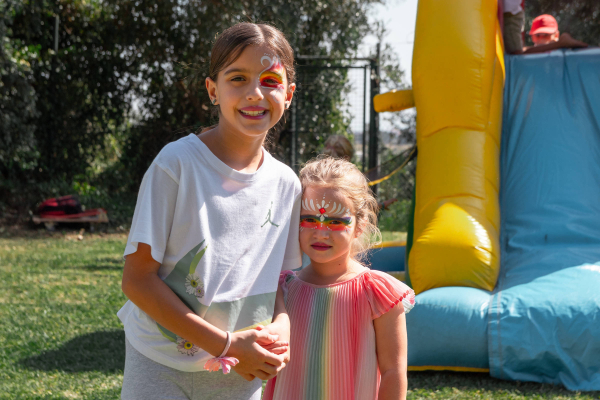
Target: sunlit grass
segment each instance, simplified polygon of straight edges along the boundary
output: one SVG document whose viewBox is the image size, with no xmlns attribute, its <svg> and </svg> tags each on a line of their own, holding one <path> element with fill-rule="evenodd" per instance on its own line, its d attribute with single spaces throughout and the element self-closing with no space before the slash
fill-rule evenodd
<svg viewBox="0 0 600 400">
<path fill-rule="evenodd" d="M 121 258 L 125 240 L 125 235 L 91 236 L 85 235 L 82 241 L 77 240 L 77 234 L 69 235 L 56 234 L 53 238 L 40 234 L 37 238 L 0 239 L 0 399 L 114 399 L 119 397 L 124 359 L 124 348 L 121 324 L 115 314 L 125 300 L 119 285 L 123 264 Z"/>
<path fill-rule="evenodd" d="M 65 235 L 58 233 L 52 236 L 36 234 L 28 238 L 0 238 L 0 399 L 119 399 L 124 361 L 124 335 L 116 313 L 126 300 L 119 287 L 123 263 L 121 257 L 127 236 L 121 234 L 84 236 L 83 240 L 77 240 L 77 233 Z M 600 392 L 579 394 L 551 385 L 500 381 L 483 374 L 433 372 L 409 372 L 409 399 L 599 399 Z M 402 240 L 404 233 L 384 232 L 384 240 Z"/>
<path fill-rule="evenodd" d="M 382 241 L 405 241 L 407 236 L 406 232 L 383 231 L 382 234 Z"/>
</svg>

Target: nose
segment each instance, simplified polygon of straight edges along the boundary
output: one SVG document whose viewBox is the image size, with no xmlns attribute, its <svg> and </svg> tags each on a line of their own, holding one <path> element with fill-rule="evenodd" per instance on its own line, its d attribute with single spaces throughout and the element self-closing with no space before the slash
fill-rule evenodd
<svg viewBox="0 0 600 400">
<path fill-rule="evenodd" d="M 314 232 L 315 237 L 320 238 L 327 238 L 329 235 L 329 231 L 325 229 L 321 228 L 322 229 L 315 229 Z"/>
<path fill-rule="evenodd" d="M 248 101 L 260 101 L 260 100 L 264 99 L 264 97 L 260 84 L 258 80 L 255 80 L 249 87 L 246 97 Z"/>
</svg>

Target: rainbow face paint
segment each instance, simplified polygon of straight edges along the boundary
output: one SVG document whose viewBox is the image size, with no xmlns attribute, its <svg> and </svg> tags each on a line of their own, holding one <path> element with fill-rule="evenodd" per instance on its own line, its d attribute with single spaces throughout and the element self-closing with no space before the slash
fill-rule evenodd
<svg viewBox="0 0 600 400">
<path fill-rule="evenodd" d="M 284 82 L 284 78 L 283 78 L 285 71 L 278 57 L 276 56 L 271 57 L 265 54 L 261 59 L 261 64 L 268 66 L 259 74 L 259 83 L 261 87 L 271 89 L 285 90 Z"/>
<path fill-rule="evenodd" d="M 307 211 L 311 211 L 315 212 L 315 216 L 322 221 L 326 218 L 333 216 L 350 216 L 350 210 L 344 206 L 340 203 L 333 202 L 333 206 L 331 206 L 331 202 L 327 202 L 323 196 L 323 200 L 319 203 L 318 199 L 315 203 L 312 199 L 306 199 L 302 200 L 302 208 Z"/>
<path fill-rule="evenodd" d="M 305 214 L 301 215 L 300 226 L 300 230 L 306 229 L 314 229 L 326 231 L 342 231 L 351 232 L 352 217 L 350 213 L 350 209 L 345 207 L 341 203 L 331 202 L 327 202 L 324 194 L 322 201 L 314 201 L 306 198 L 301 201 L 302 209 L 312 214 Z"/>
<path fill-rule="evenodd" d="M 350 226 L 352 223 L 352 217 L 333 217 L 335 218 L 324 217 L 322 220 L 312 215 L 302 215 L 300 218 L 300 229 L 314 229 L 326 231 L 349 231 Z"/>
</svg>

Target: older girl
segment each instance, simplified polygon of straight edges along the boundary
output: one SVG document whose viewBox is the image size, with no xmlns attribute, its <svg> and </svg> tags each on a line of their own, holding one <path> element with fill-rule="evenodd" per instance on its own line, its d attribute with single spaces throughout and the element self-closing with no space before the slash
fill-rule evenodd
<svg viewBox="0 0 600 400">
<path fill-rule="evenodd" d="M 289 323 L 285 314 L 275 315 L 273 323 L 261 329 L 272 320 L 278 277 L 282 269 L 298 268 L 301 264 L 298 236 L 300 185 L 293 171 L 273 158 L 262 146 L 268 132 L 280 119 L 291 101 L 295 87 L 292 49 L 281 32 L 268 25 L 242 23 L 225 30 L 217 39 L 211 52 L 210 71 L 205 83 L 213 106 L 218 108 L 219 124 L 197 135 L 192 134 L 166 146 L 153 161 L 142 182 L 126 248 L 122 287 L 129 300 L 118 314 L 126 329 L 126 357 L 122 399 L 260 399 L 261 380 L 273 377 L 288 361 L 287 346 Z M 203 369 L 228 371 L 232 367 L 236 374 L 208 373 Z"/>
</svg>

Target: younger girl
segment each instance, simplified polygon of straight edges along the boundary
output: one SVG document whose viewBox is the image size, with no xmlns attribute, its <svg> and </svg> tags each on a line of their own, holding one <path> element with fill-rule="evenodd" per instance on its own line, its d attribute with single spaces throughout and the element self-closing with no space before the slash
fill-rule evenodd
<svg viewBox="0 0 600 400">
<path fill-rule="evenodd" d="M 264 399 L 307 400 L 346 400 L 405 399 L 407 390 L 407 349 L 405 315 L 414 305 L 414 293 L 410 288 L 385 273 L 368 269 L 356 259 L 371 239 L 379 233 L 375 225 L 377 204 L 362 173 L 348 161 L 330 158 L 320 158 L 307 164 L 299 173 L 303 189 L 299 237 L 301 249 L 310 257 L 311 263 L 299 272 L 285 271 L 281 276 L 276 309 L 285 307 L 291 322 L 291 360 L 280 374 L 268 383 Z"/>
<path fill-rule="evenodd" d="M 192 134 L 166 146 L 151 164 L 142 182 L 126 248 L 122 287 L 129 300 L 118 314 L 126 329 L 126 355 L 122 399 L 205 399 L 259 400 L 261 393 L 261 379 L 273 378 L 289 358 L 286 350 L 290 324 L 285 314 L 275 316 L 273 323 L 261 328 L 272 320 L 278 277 L 282 269 L 298 268 L 301 264 L 298 236 L 300 184 L 293 171 L 270 156 L 262 146 L 268 131 L 277 123 L 292 100 L 294 89 L 293 51 L 282 33 L 270 26 L 242 23 L 225 30 L 217 39 L 211 52 L 210 71 L 206 84 L 211 103 L 219 110 L 219 124 L 198 135 Z M 232 366 L 235 373 L 207 372 L 203 369 L 228 371 Z"/>
</svg>

